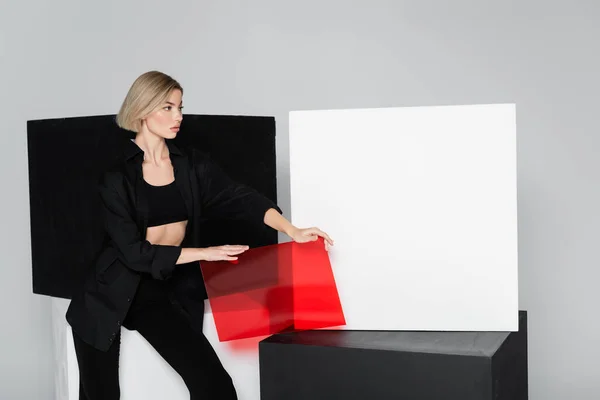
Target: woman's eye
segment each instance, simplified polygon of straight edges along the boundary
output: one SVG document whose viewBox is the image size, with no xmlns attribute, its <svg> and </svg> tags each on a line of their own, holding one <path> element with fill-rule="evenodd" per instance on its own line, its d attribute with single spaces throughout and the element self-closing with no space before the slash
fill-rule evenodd
<svg viewBox="0 0 600 400">
<path fill-rule="evenodd" d="M 171 107 L 172 106 L 167 106 L 163 108 L 167 111 L 170 111 Z"/>
</svg>

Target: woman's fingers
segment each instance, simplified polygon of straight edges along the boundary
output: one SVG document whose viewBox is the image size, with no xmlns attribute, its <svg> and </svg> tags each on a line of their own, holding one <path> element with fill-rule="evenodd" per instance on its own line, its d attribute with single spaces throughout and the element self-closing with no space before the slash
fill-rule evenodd
<svg viewBox="0 0 600 400">
<path fill-rule="evenodd" d="M 310 229 L 310 232 L 316 235 L 323 237 L 325 240 L 329 245 L 333 245 L 333 241 L 329 236 L 329 235 L 318 228 L 315 227 Z"/>
<path fill-rule="evenodd" d="M 237 257 L 231 257 L 240 254 L 244 252 L 250 248 L 246 245 L 225 245 L 223 246 L 219 246 L 220 254 L 223 260 L 230 261 L 237 260 Z"/>
<path fill-rule="evenodd" d="M 242 249 L 238 250 L 222 250 L 222 254 L 227 255 L 235 255 L 240 254 L 246 251 L 246 249 Z"/>
<path fill-rule="evenodd" d="M 245 250 L 249 249 L 249 246 L 245 245 L 222 245 L 224 246 L 219 246 L 219 248 L 228 251 L 232 251 Z"/>
</svg>

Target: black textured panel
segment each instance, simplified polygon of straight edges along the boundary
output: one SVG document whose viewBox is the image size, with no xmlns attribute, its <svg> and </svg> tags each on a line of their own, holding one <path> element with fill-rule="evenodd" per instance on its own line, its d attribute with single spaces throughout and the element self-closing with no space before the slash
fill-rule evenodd
<svg viewBox="0 0 600 400">
<path fill-rule="evenodd" d="M 99 210 L 100 205 L 97 190 L 98 179 L 105 170 L 116 162 L 122 151 L 123 137 L 132 138 L 133 134 L 118 128 L 112 115 L 27 121 L 33 283 L 33 293 L 70 298 L 73 285 L 78 284 L 85 269 L 91 266 L 100 247 L 104 236 Z M 275 122 L 273 117 L 185 115 L 182 127 L 175 141 L 180 148 L 195 147 L 206 152 L 233 178 L 252 187 L 276 202 Z M 206 225 L 202 239 L 203 244 L 244 243 L 253 247 L 277 243 L 277 233 L 271 229 L 258 230 L 253 226 L 241 222 L 203 221 Z"/>
</svg>

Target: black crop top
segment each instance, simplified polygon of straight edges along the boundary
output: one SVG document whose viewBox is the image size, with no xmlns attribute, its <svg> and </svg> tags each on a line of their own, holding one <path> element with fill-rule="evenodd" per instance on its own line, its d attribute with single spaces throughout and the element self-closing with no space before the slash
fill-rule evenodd
<svg viewBox="0 0 600 400">
<path fill-rule="evenodd" d="M 155 186 L 148 184 L 144 179 L 148 202 L 148 227 L 161 225 L 186 220 L 188 219 L 187 210 L 181 194 L 174 181 L 169 184 L 160 186 Z"/>
</svg>

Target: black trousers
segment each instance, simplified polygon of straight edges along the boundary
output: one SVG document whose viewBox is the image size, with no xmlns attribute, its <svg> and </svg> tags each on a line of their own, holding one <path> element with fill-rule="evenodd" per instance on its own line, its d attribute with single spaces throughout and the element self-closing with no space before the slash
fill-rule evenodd
<svg viewBox="0 0 600 400">
<path fill-rule="evenodd" d="M 123 325 L 126 329 L 138 331 L 174 369 L 182 378 L 190 393 L 190 400 L 223 399 L 221 400 L 238 399 L 231 378 L 222 365 L 214 350 L 204 335 L 193 330 L 188 321 L 171 303 L 166 290 L 164 282 L 145 277 L 141 281 Z M 108 351 L 103 352 L 84 342 L 74 333 L 74 342 L 79 367 L 80 383 L 80 400 L 119 400 L 120 394 L 118 372 L 120 345 L 120 334 L 116 337 Z"/>
</svg>

